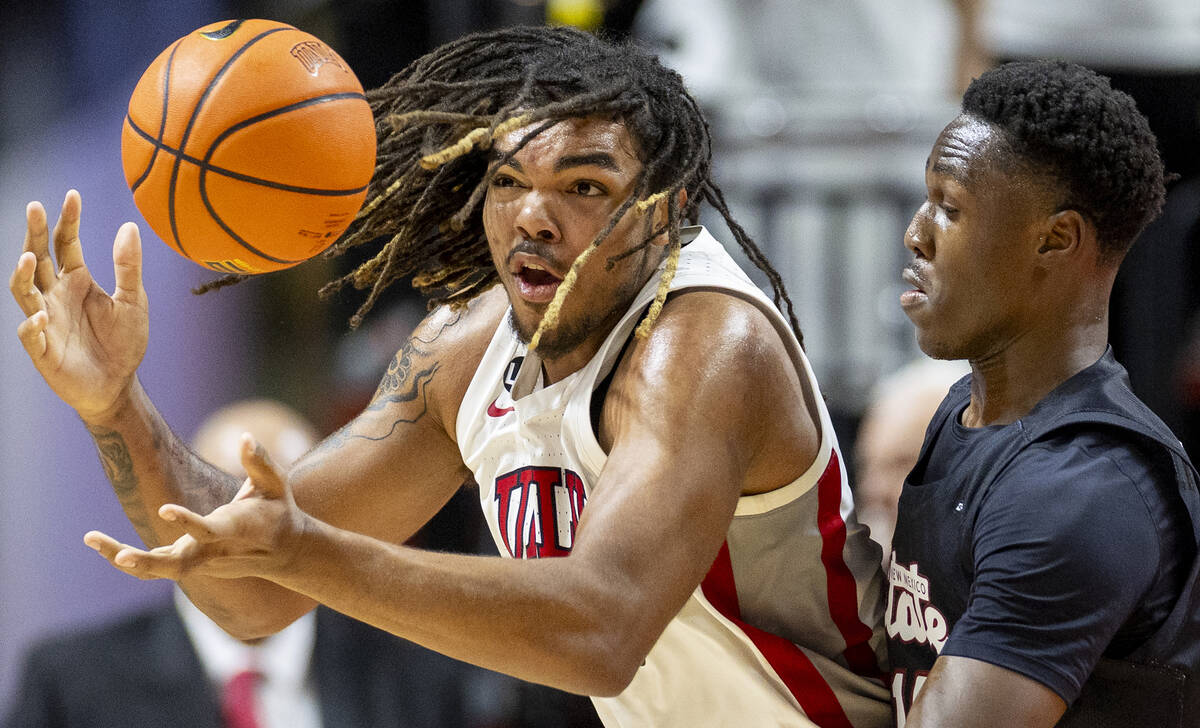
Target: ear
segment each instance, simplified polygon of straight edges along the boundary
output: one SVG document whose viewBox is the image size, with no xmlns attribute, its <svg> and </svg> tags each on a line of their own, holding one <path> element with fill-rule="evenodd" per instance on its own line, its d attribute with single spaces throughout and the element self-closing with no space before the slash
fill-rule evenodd
<svg viewBox="0 0 1200 728">
<path fill-rule="evenodd" d="M 1057 258 L 1078 255 L 1087 250 L 1095 252 L 1097 243 L 1095 226 L 1079 212 L 1072 209 L 1055 212 L 1046 219 L 1046 225 L 1039 239 L 1037 253 L 1041 259 L 1048 263 Z"/>
<path fill-rule="evenodd" d="M 653 225 L 655 229 L 666 225 L 668 217 L 668 207 L 664 200 L 655 205 L 653 213 Z M 686 204 L 688 197 L 686 189 L 680 189 L 677 195 L 678 209 L 682 211 Z M 669 241 L 669 237 L 664 233 L 655 238 L 652 244 L 660 246 L 666 246 Z"/>
</svg>

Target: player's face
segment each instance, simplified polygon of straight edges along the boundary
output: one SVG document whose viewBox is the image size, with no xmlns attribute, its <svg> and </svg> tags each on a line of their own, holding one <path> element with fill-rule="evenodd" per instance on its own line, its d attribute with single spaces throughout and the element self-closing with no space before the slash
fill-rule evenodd
<svg viewBox="0 0 1200 728">
<path fill-rule="evenodd" d="M 511 302 L 514 326 L 522 339 L 528 342 L 576 257 L 588 247 L 616 209 L 632 192 L 643 165 L 624 124 L 600 118 L 582 118 L 563 121 L 538 135 L 499 169 L 488 189 L 482 219 L 494 263 Z M 544 333 L 538 347 L 544 359 L 579 358 L 578 366 L 589 359 L 661 259 L 660 247 L 619 260 L 609 270 L 606 263 L 612 256 L 638 245 L 642 240 L 644 217 L 633 207 L 583 267 L 562 306 L 557 327 Z M 512 149 L 529 129 L 518 129 L 497 141 L 497 150 Z"/>
<path fill-rule="evenodd" d="M 998 353 L 1024 332 L 1039 314 L 1031 290 L 1039 274 L 1035 264 L 1041 223 L 1052 210 L 1038 187 L 1007 158 L 1003 139 L 994 127 L 964 114 L 949 124 L 938 137 L 925 167 L 927 198 L 916 212 L 905 234 L 905 245 L 914 255 L 902 274 L 912 287 L 900 296 L 902 308 L 916 327 L 920 349 L 934 358 L 981 360 Z"/>
</svg>

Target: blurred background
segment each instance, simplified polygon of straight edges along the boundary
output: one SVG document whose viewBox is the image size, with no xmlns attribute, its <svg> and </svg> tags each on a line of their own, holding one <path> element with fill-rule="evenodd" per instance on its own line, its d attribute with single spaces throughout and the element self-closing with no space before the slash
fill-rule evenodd
<svg viewBox="0 0 1200 728">
<path fill-rule="evenodd" d="M 1200 11 L 1195 1 L 1129 4 L 1110 0 L 1038 2 L 831 0 L 299 0 L 111 0 L 14 0 L 1 8 L 0 85 L 0 263 L 16 264 L 28 200 L 41 200 L 53 221 L 69 188 L 79 189 L 84 202 L 81 235 L 94 276 L 111 291 L 111 239 L 122 221 L 142 221 L 121 174 L 120 133 L 128 97 L 142 71 L 165 46 L 200 25 L 241 16 L 286 21 L 323 39 L 344 57 L 366 87 L 378 85 L 424 51 L 469 31 L 511 24 L 556 22 L 635 36 L 681 72 L 708 114 L 714 132 L 716 169 L 734 215 L 766 251 L 788 286 L 852 472 L 855 431 L 879 381 L 921 356 L 898 302 L 906 222 L 924 197 L 923 164 L 936 134 L 954 115 L 964 82 L 999 60 L 1057 55 L 1095 66 L 1133 93 L 1161 136 L 1169 169 L 1176 172 L 1166 215 L 1145 234 L 1124 267 L 1114 299 L 1112 340 L 1138 391 L 1199 456 L 1200 383 L 1195 244 L 1200 203 L 1195 152 L 1200 144 Z M 316 290 L 355 260 L 316 261 L 198 297 L 188 290 L 216 276 L 179 257 L 141 224 L 152 329 L 141 380 L 177 433 L 188 439 L 208 412 L 239 398 L 267 395 L 292 405 L 328 433 L 363 407 L 395 352 L 425 309 L 408 291 L 396 290 L 352 333 L 346 321 L 360 301 L 354 293 L 323 303 Z M 0 306 L 0 360 L 6 413 L 0 421 L 0 635 L 0 715 L 6 711 L 25 649 L 37 639 L 170 599 L 170 584 L 137 582 L 111 569 L 81 541 L 94 528 L 137 542 L 106 482 L 91 440 L 71 410 L 54 397 L 29 363 L 15 335 L 21 312 L 11 303 Z M 587 724 L 571 699 L 511 686 L 493 725 Z M 440 548 L 486 551 L 473 491 L 455 499 L 417 539 Z M 707 221 L 718 238 L 729 237 L 716 217 Z"/>
</svg>

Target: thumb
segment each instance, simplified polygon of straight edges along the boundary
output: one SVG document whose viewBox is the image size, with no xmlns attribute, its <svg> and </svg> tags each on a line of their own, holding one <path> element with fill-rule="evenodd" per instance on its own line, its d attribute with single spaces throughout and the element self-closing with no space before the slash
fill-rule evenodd
<svg viewBox="0 0 1200 728">
<path fill-rule="evenodd" d="M 139 229 L 135 223 L 127 222 L 120 227 L 114 240 L 113 253 L 115 288 L 113 298 L 127 302 L 139 301 L 144 294 L 142 283 L 142 256 Z"/>
<path fill-rule="evenodd" d="M 249 432 L 242 434 L 241 445 L 241 460 L 248 477 L 256 490 L 266 497 L 271 498 L 283 498 L 287 494 L 283 475 L 275 465 L 264 447 Z"/>
</svg>

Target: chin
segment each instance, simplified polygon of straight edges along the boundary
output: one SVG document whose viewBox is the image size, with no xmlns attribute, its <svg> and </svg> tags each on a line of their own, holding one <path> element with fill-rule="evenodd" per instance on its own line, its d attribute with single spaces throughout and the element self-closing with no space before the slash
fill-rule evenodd
<svg viewBox="0 0 1200 728">
<path fill-rule="evenodd" d="M 577 346 L 586 337 L 586 333 L 589 327 L 572 326 L 570 322 L 565 322 L 560 318 L 559 325 L 544 332 L 538 346 L 538 354 L 544 360 L 551 360 L 569 352 Z M 508 320 L 509 326 L 520 342 L 528 346 L 536 331 L 540 321 L 535 321 L 527 326 L 516 316 L 515 312 L 510 309 Z"/>
<path fill-rule="evenodd" d="M 569 353 L 578 347 L 587 337 L 587 333 L 590 327 L 576 327 L 569 324 L 564 325 L 560 320 L 559 325 L 553 329 L 544 332 L 537 349 L 538 353 L 543 360 L 554 360 Z"/>
<path fill-rule="evenodd" d="M 961 351 L 961 342 L 950 340 L 926 330 L 918 329 L 917 334 L 917 344 L 921 351 L 931 358 L 942 360 L 957 360 L 967 358 Z"/>
</svg>

